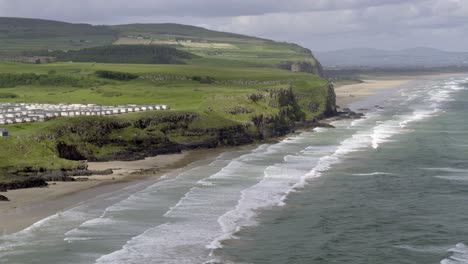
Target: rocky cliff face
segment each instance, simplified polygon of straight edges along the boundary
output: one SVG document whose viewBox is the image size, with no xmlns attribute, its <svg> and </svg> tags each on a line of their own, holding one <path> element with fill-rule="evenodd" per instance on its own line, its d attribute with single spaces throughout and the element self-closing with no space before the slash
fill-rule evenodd
<svg viewBox="0 0 468 264">
<path fill-rule="evenodd" d="M 290 61 L 284 62 L 276 66 L 278 67 L 278 68 L 291 71 L 294 72 L 299 72 L 310 73 L 316 75 L 320 77 L 324 77 L 324 71 L 322 65 L 316 60 L 315 59 L 315 64 L 308 62 L 301 61 L 297 62 Z"/>
<path fill-rule="evenodd" d="M 329 83 L 327 86 L 327 92 L 325 109 L 323 113 L 323 117 L 329 117 L 334 116 L 337 114 L 336 103 L 336 95 L 334 89 L 333 84 Z"/>
<path fill-rule="evenodd" d="M 62 158 L 73 160 L 88 160 L 92 161 L 115 160 L 131 160 L 168 153 L 175 153 L 186 149 L 203 148 L 212 148 L 220 146 L 232 146 L 248 144 L 256 141 L 284 135 L 291 132 L 300 123 L 311 124 L 306 119 L 306 115 L 302 107 L 298 102 L 293 89 L 277 89 L 266 91 L 264 96 L 269 97 L 270 106 L 278 109 L 278 114 L 270 115 L 264 114 L 252 116 L 251 123 L 247 124 L 234 123 L 219 127 L 201 127 L 193 125 L 198 121 L 208 117 L 193 113 L 180 112 L 150 113 L 135 120 L 126 121 L 109 118 L 91 118 L 79 119 L 44 136 L 55 140 L 58 155 Z M 327 88 L 328 94 L 322 115 L 324 117 L 333 115 L 336 111 L 334 89 L 330 84 Z"/>
<path fill-rule="evenodd" d="M 62 158 L 73 160 L 103 161 L 108 160 L 134 160 L 161 154 L 176 153 L 186 149 L 203 148 L 212 148 L 224 145 L 239 145 L 251 143 L 260 137 L 249 129 L 249 125 L 238 124 L 217 128 L 203 128 L 193 127 L 193 123 L 202 117 L 193 113 L 168 113 L 164 114 L 156 113 L 144 116 L 132 121 L 117 121 L 111 118 L 102 118 L 88 119 L 60 128 L 53 133 L 49 133 L 46 137 L 55 139 L 58 143 L 56 145 L 58 155 Z M 108 152 L 103 152 L 102 149 L 112 149 Z"/>
</svg>

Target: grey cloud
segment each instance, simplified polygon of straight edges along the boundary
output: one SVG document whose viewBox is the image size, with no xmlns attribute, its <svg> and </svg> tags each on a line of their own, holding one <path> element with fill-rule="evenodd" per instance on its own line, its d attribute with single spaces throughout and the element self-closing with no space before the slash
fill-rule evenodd
<svg viewBox="0 0 468 264">
<path fill-rule="evenodd" d="M 366 8 L 364 7 L 393 5 L 407 2 L 404 0 L 290 0 L 286 1 L 280 0 L 176 0 L 169 1 L 165 0 L 137 0 L 133 1 L 123 0 L 78 0 L 74 1 L 52 0 L 0 0 L 0 4 L 4 7 L 0 11 L 0 15 L 4 16 L 14 14 L 30 16 L 35 14 L 36 16 L 42 13 L 51 14 L 59 10 L 58 16 L 66 16 L 72 19 L 76 19 L 83 17 L 96 16 L 97 19 L 100 15 L 111 16 L 155 16 L 159 15 L 168 16 L 216 17 L 231 16 L 239 16 L 262 15 L 272 13 L 292 13 L 316 11 L 349 9 Z M 428 0 L 414 0 L 412 1 L 423 2 Z"/>
<path fill-rule="evenodd" d="M 461 50 L 468 46 L 468 0 L 287 0 L 141 0 L 76 0 L 72 1 L 56 0 L 0 0 L 0 16 L 38 17 L 73 22 L 83 22 L 97 24 L 118 24 L 138 22 L 144 23 L 159 22 L 171 22 L 198 25 L 214 29 L 271 38 L 282 41 L 297 42 L 313 49 L 326 50 L 350 47 L 403 48 L 418 46 L 426 46 L 454 50 Z"/>
</svg>

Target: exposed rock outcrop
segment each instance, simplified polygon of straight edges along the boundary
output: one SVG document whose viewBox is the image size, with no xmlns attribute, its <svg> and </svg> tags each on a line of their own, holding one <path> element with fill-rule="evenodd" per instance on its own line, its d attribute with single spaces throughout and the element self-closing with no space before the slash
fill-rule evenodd
<svg viewBox="0 0 468 264">
<path fill-rule="evenodd" d="M 322 77 L 324 77 L 324 71 L 322 66 L 319 61 L 315 60 L 315 62 L 313 65 L 311 62 L 299 61 L 293 62 L 295 61 L 288 61 L 280 63 L 280 64 L 276 66 L 281 69 L 288 70 L 294 72 L 300 72 L 309 73 Z"/>
<path fill-rule="evenodd" d="M 344 108 L 343 111 L 338 112 L 337 115 L 337 119 L 359 119 L 364 117 L 364 115 L 363 113 L 359 113 L 355 112 L 348 108 Z"/>
<path fill-rule="evenodd" d="M 325 109 L 323 113 L 324 118 L 325 117 L 329 117 L 334 116 L 337 114 L 336 103 L 336 95 L 334 89 L 333 84 L 329 83 L 327 86 L 327 92 Z"/>
<path fill-rule="evenodd" d="M 43 179 L 36 177 L 25 177 L 24 179 L 11 181 L 12 182 L 0 182 L 0 191 L 4 191 L 18 189 L 29 188 L 40 187 L 44 187 L 48 185 L 46 181 Z"/>
</svg>

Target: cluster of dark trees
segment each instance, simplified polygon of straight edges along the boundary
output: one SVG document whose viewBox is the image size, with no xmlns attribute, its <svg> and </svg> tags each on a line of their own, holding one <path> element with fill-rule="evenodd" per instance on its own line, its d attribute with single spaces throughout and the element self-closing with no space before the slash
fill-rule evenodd
<svg viewBox="0 0 468 264">
<path fill-rule="evenodd" d="M 166 46 L 150 45 L 111 45 L 80 49 L 82 50 L 59 51 L 40 51 L 28 52 L 24 55 L 37 55 L 54 57 L 59 61 L 89 62 L 108 63 L 122 63 L 145 64 L 185 64 L 184 60 L 193 58 L 195 55 L 190 53 Z"/>
<path fill-rule="evenodd" d="M 81 78 L 69 76 L 62 75 L 48 74 L 50 75 L 42 74 L 26 73 L 20 74 L 4 73 L 0 73 L 0 88 L 9 88 L 24 85 L 38 85 L 61 86 L 84 87 L 88 87 L 91 85 L 95 85 L 97 81 L 82 77 Z"/>
<path fill-rule="evenodd" d="M 96 71 L 97 76 L 102 78 L 115 80 L 126 81 L 137 79 L 139 76 L 135 74 L 123 72 L 119 72 L 103 70 L 98 70 L 100 71 Z"/>
<path fill-rule="evenodd" d="M 197 81 L 203 84 L 210 84 L 215 83 L 216 79 L 212 77 L 208 76 L 194 76 L 191 78 L 193 81 Z"/>
</svg>

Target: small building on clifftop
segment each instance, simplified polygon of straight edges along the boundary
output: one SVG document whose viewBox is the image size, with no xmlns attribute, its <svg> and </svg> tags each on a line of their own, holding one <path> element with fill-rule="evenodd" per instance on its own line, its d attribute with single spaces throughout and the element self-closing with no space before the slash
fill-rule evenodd
<svg viewBox="0 0 468 264">
<path fill-rule="evenodd" d="M 0 137 L 8 137 L 9 135 L 9 133 L 7 129 L 0 128 Z"/>
</svg>

